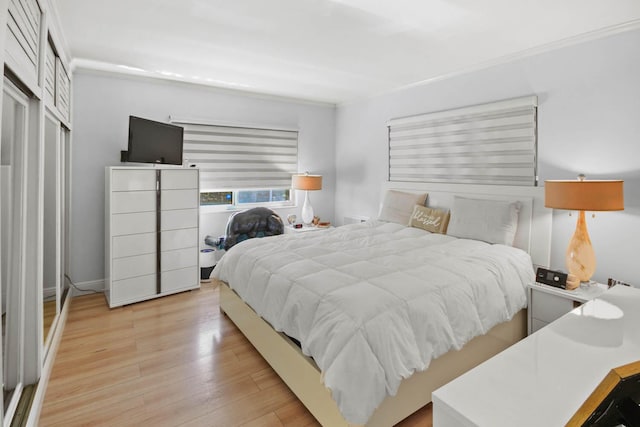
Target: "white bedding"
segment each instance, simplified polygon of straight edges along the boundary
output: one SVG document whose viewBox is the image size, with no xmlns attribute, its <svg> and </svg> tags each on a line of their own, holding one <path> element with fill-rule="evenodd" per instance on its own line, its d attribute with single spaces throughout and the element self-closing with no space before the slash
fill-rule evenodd
<svg viewBox="0 0 640 427">
<path fill-rule="evenodd" d="M 276 329 L 299 340 L 304 353 L 313 357 L 323 374 L 324 384 L 329 388 L 344 418 L 350 423 L 365 424 L 375 409 L 387 396 L 395 394 L 402 379 L 428 367 L 431 361 L 452 349 L 459 349 L 475 336 L 482 335 L 497 324 L 511 319 L 513 315 L 526 306 L 525 287 L 535 279 L 531 259 L 524 251 L 506 246 L 450 237 L 396 224 L 372 221 L 319 232 L 296 233 L 244 241 L 227 252 L 214 269 L 212 276 L 225 282 L 262 317 Z"/>
</svg>

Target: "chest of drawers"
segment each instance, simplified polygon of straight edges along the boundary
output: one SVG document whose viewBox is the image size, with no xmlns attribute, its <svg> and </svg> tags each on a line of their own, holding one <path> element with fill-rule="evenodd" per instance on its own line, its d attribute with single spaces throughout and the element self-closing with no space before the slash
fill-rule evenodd
<svg viewBox="0 0 640 427">
<path fill-rule="evenodd" d="M 199 252 L 198 248 L 199 200 L 199 173 L 197 169 L 161 168 L 107 167 L 105 178 L 105 292 L 110 308 L 199 287 Z"/>
</svg>

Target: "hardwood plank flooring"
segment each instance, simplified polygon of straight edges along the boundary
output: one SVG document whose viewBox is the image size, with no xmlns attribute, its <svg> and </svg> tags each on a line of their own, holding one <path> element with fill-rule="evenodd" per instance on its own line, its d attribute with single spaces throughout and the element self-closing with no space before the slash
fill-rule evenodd
<svg viewBox="0 0 640 427">
<path fill-rule="evenodd" d="M 215 282 L 202 284 L 200 289 L 110 310 L 102 294 L 88 295 L 72 299 L 67 322 L 50 378 L 40 418 L 40 426 L 185 426 L 302 427 L 319 425 L 229 319 L 220 313 L 218 289 Z M 398 425 L 402 427 L 431 427 L 433 423 L 430 404 Z"/>
<path fill-rule="evenodd" d="M 56 301 L 54 300 L 52 301 L 45 301 L 43 304 L 43 341 L 46 341 L 49 332 L 54 319 L 56 315 Z"/>
</svg>

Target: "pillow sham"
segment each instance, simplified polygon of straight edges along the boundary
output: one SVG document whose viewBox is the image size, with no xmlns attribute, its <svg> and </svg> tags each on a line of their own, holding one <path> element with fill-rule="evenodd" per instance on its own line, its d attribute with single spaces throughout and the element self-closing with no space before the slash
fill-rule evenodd
<svg viewBox="0 0 640 427">
<path fill-rule="evenodd" d="M 383 221 L 392 222 L 404 225 L 409 225 L 409 220 L 415 205 L 424 205 L 427 197 L 427 193 L 412 193 L 393 190 L 387 190 L 381 208 L 378 219 Z"/>
<path fill-rule="evenodd" d="M 521 202 L 496 200 L 467 198 L 455 196 L 453 206 L 451 210 L 451 217 L 447 234 L 455 237 L 472 239 L 512 246 L 515 238 Z"/>
<path fill-rule="evenodd" d="M 412 227 L 420 228 L 433 233 L 445 234 L 446 232 L 450 217 L 450 212 L 445 210 L 438 209 L 417 205 L 415 205 L 411 216 L 409 225 Z"/>
</svg>

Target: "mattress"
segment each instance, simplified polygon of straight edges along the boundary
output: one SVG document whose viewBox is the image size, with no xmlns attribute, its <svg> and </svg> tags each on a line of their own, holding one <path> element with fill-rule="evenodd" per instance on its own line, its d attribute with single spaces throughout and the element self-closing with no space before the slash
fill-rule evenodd
<svg viewBox="0 0 640 427">
<path fill-rule="evenodd" d="M 437 234 L 393 223 L 372 221 L 316 232 L 288 234 L 244 241 L 227 252 L 214 269 L 212 276 L 227 283 L 238 295 L 275 329 L 299 340 L 303 352 L 314 359 L 344 418 L 352 424 L 365 424 L 375 409 L 387 396 L 395 394 L 402 380 L 415 372 L 427 369 L 431 361 L 453 349 L 459 349 L 474 337 L 485 333 L 498 324 L 509 320 L 526 305 L 526 286 L 533 282 L 534 274 L 531 259 L 526 252 L 515 248 Z"/>
</svg>

